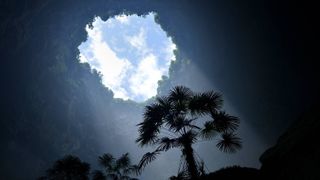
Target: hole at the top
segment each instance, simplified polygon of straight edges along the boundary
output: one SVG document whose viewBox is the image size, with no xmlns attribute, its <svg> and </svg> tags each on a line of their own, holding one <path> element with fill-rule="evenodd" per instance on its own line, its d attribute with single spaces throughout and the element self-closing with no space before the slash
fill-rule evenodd
<svg viewBox="0 0 320 180">
<path fill-rule="evenodd" d="M 168 37 L 166 33 L 156 21 L 156 14 L 152 12 L 143 16 L 139 16 L 135 14 L 131 15 L 127 15 L 123 14 L 111 17 L 106 21 L 101 20 L 99 16 L 94 18 L 92 24 L 85 27 L 88 36 L 86 41 L 80 44 L 78 48 L 80 52 L 79 59 L 81 63 L 88 63 L 92 69 L 96 70 L 102 74 L 102 83 L 107 87 L 112 90 L 114 94 L 114 98 L 120 98 L 125 100 L 129 99 L 138 102 L 144 101 L 156 95 L 157 93 L 158 81 L 162 79 L 162 76 L 168 76 L 169 67 L 172 61 L 175 61 L 174 51 L 176 50 L 176 45 L 172 42 L 172 38 Z"/>
</svg>

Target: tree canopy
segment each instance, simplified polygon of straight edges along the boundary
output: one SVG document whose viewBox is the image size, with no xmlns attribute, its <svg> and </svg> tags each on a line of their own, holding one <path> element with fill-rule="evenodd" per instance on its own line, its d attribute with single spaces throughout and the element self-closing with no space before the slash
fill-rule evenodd
<svg viewBox="0 0 320 180">
<path fill-rule="evenodd" d="M 163 152 L 173 148 L 179 148 L 182 152 L 182 156 L 185 161 L 180 176 L 185 176 L 192 179 L 198 178 L 203 170 L 201 163 L 195 159 L 193 145 L 201 140 L 211 140 L 217 137 L 218 139 L 216 146 L 220 150 L 227 153 L 233 153 L 241 148 L 241 140 L 235 132 L 239 126 L 239 118 L 228 114 L 222 110 L 223 103 L 222 94 L 213 91 L 209 91 L 200 93 L 196 93 L 184 86 L 176 86 L 171 90 L 167 96 L 157 97 L 154 103 L 146 106 L 144 111 L 143 122 L 139 123 L 139 136 L 136 141 L 140 146 L 152 145 L 156 146 L 155 151 L 146 153 L 142 158 L 138 166 L 141 171 L 147 164 L 156 159 L 156 156 Z"/>
</svg>

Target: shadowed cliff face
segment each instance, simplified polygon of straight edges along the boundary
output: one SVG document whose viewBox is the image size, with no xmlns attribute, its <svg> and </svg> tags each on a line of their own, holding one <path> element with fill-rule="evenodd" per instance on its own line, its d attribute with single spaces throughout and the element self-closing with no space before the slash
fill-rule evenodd
<svg viewBox="0 0 320 180">
<path fill-rule="evenodd" d="M 261 179 L 259 170 L 258 169 L 243 167 L 234 166 L 232 167 L 223 168 L 219 170 L 204 176 L 200 179 L 207 180 L 226 180 L 239 179 L 254 180 Z"/>
<path fill-rule="evenodd" d="M 318 136 L 320 128 L 320 117 L 319 110 L 320 106 L 318 105 L 309 110 L 284 133 L 279 139 L 276 145 L 268 150 L 262 155 L 260 159 L 262 163 L 261 171 L 262 175 L 268 179 L 319 179 L 320 177 L 319 173 L 320 167 L 319 169 L 320 154 L 319 156 L 320 149 L 318 141 L 319 141 Z"/>
<path fill-rule="evenodd" d="M 318 67 L 313 61 L 317 57 L 313 41 L 315 33 L 313 26 L 313 11 L 309 10 L 310 5 L 298 4 L 281 4 L 232 2 L 216 3 L 193 1 L 161 1 L 151 2 L 147 0 L 135 1 L 111 1 L 100 0 L 90 1 L 68 0 L 64 1 L 46 0 L 1 0 L 0 5 L 0 43 L 1 65 L 0 78 L 2 85 L 0 89 L 1 119 L 0 123 L 1 155 L 0 173 L 3 179 L 34 179 L 55 160 L 66 154 L 75 154 L 92 164 L 96 161 L 96 157 L 105 152 L 115 153 L 132 152 L 133 156 L 139 157 L 143 152 L 137 152 L 137 147 L 134 141 L 137 136 L 136 124 L 141 121 L 142 105 L 113 99 L 112 92 L 101 85 L 99 73 L 91 73 L 89 66 L 79 64 L 76 59 L 79 53 L 77 48 L 86 38 L 85 25 L 98 15 L 104 20 L 125 10 L 133 13 L 142 14 L 152 11 L 159 13 L 159 22 L 177 44 L 179 51 L 178 63 L 172 66 L 170 79 L 164 80 L 160 83 L 159 93 L 163 94 L 175 84 L 183 84 L 197 90 L 214 89 L 222 92 L 230 106 L 239 111 L 241 122 L 249 124 L 256 133 L 244 138 L 251 149 L 243 158 L 233 158 L 240 162 L 257 165 L 252 159 L 256 160 L 264 147 L 272 143 L 291 121 L 314 101 L 318 98 L 319 86 L 319 74 Z M 156 171 L 167 161 L 164 160 L 150 170 L 149 174 L 157 173 L 163 179 L 174 174 L 172 168 L 164 173 Z M 263 147 L 257 148 L 256 141 L 247 140 L 253 137 L 263 137 Z M 221 158 L 211 164 L 225 165 L 220 160 L 226 158 Z M 213 154 L 209 148 L 201 151 L 209 155 Z M 188 67 L 188 59 L 193 66 Z"/>
<path fill-rule="evenodd" d="M 316 180 L 320 178 L 319 172 L 320 168 L 318 164 L 320 160 L 320 148 L 318 144 L 318 136 L 320 128 L 320 122 L 319 105 L 315 105 L 304 113 L 301 118 L 292 124 L 278 140 L 274 146 L 263 153 L 260 159 L 262 166 L 260 170 L 251 168 L 238 167 L 236 166 L 224 168 L 204 176 L 202 179 L 232 179 L 236 178 L 251 179 L 278 179 L 301 180 Z"/>
</svg>

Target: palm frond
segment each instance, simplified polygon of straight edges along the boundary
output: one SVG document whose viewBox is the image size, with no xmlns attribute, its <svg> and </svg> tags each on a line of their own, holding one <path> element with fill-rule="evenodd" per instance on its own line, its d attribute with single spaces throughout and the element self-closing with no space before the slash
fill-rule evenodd
<svg viewBox="0 0 320 180">
<path fill-rule="evenodd" d="M 172 139 L 168 138 L 169 137 L 164 137 L 160 139 L 158 143 L 159 144 L 160 144 L 157 149 L 157 150 L 162 151 L 166 151 L 170 149 L 178 146 L 179 144 L 178 145 L 178 140 L 176 138 Z"/>
<path fill-rule="evenodd" d="M 104 154 L 98 158 L 99 164 L 108 169 L 111 169 L 114 163 L 115 163 L 115 159 L 111 154 L 105 153 L 107 154 Z"/>
<path fill-rule="evenodd" d="M 213 124 L 217 131 L 221 132 L 225 132 L 234 131 L 239 127 L 239 122 L 240 124 L 239 118 L 232 116 L 228 114 L 223 111 L 221 111 L 213 115 Z"/>
<path fill-rule="evenodd" d="M 165 96 L 160 96 L 162 97 L 156 97 L 156 100 L 159 105 L 164 109 L 162 110 L 169 110 L 171 105 L 169 98 Z"/>
<path fill-rule="evenodd" d="M 166 114 L 166 108 L 168 107 L 163 107 L 161 104 L 157 103 L 153 103 L 153 104 L 146 106 L 145 109 L 143 117 L 144 117 L 144 121 L 151 121 L 155 123 L 161 123 L 161 122 L 163 118 Z"/>
<path fill-rule="evenodd" d="M 147 154 L 144 154 L 138 165 L 140 171 L 141 170 L 144 168 L 145 168 L 145 166 L 154 160 L 155 160 L 157 155 L 160 154 L 160 151 L 158 150 L 155 151 L 146 153 Z"/>
<path fill-rule="evenodd" d="M 139 128 L 139 138 L 135 141 L 138 142 L 142 146 L 150 144 L 154 144 L 156 142 L 158 133 L 160 132 L 160 128 L 163 123 L 163 117 L 165 113 L 162 107 L 157 103 L 155 103 L 145 107 L 144 120 L 143 122 L 138 124 Z"/>
<path fill-rule="evenodd" d="M 130 174 L 134 174 L 138 176 L 140 173 L 138 165 L 132 165 L 128 167 L 123 170 L 123 173 L 126 175 Z"/>
<path fill-rule="evenodd" d="M 156 135 L 156 133 L 149 132 L 151 131 L 146 130 L 145 132 L 141 133 L 137 139 L 136 140 L 137 144 L 138 142 L 140 146 L 150 145 L 151 144 L 155 144 L 158 140 L 158 136 L 157 138 L 158 131 Z"/>
<path fill-rule="evenodd" d="M 222 139 L 219 140 L 216 146 L 218 147 L 218 149 L 224 152 L 231 153 L 233 153 L 240 149 L 241 149 L 242 145 L 241 144 L 241 140 L 240 138 L 235 135 L 237 134 L 229 133 L 223 133 L 222 135 Z"/>
<path fill-rule="evenodd" d="M 186 180 L 190 179 L 190 176 L 189 176 L 187 171 L 183 170 L 185 171 L 181 171 L 176 175 L 178 176 L 172 176 L 168 179 L 171 180 Z"/>
<path fill-rule="evenodd" d="M 169 129 L 170 127 L 170 125 L 171 127 L 173 123 L 174 124 L 176 118 L 175 114 L 171 113 L 168 113 L 166 117 L 164 119 L 165 127 L 166 125 Z"/>
<path fill-rule="evenodd" d="M 123 169 L 128 167 L 132 164 L 131 163 L 129 156 L 129 153 L 124 153 L 126 154 L 123 154 L 120 158 L 116 160 L 115 165 L 117 169 Z"/>
<path fill-rule="evenodd" d="M 217 133 L 217 132 L 214 125 L 213 126 L 213 121 L 206 121 L 203 126 L 203 129 L 201 129 L 200 134 L 200 136 L 204 139 L 209 139 L 209 140 L 213 138 Z"/>
<path fill-rule="evenodd" d="M 103 172 L 99 171 L 100 170 L 96 170 L 92 173 L 93 175 L 93 180 L 106 180 L 106 177 Z"/>
<path fill-rule="evenodd" d="M 211 114 L 216 112 L 221 108 L 223 103 L 222 96 L 221 94 L 216 92 L 211 91 L 207 91 L 209 92 L 199 93 L 195 94 L 191 99 L 189 103 L 189 108 L 192 114 L 195 115 L 202 115 Z"/>
<path fill-rule="evenodd" d="M 222 95 L 220 93 L 212 91 L 207 91 L 209 92 L 205 92 L 204 95 L 208 100 L 209 98 L 209 102 L 208 105 L 210 108 L 214 108 L 214 109 L 218 110 L 222 107 L 223 103 Z"/>
<path fill-rule="evenodd" d="M 185 126 L 190 129 L 191 129 L 201 130 L 202 129 L 198 126 L 190 123 L 192 122 L 190 120 L 186 120 L 185 122 Z"/>
<path fill-rule="evenodd" d="M 175 87 L 169 92 L 169 96 L 168 97 L 170 102 L 176 103 L 179 102 L 187 101 L 192 97 L 193 93 L 190 89 L 184 86 L 177 86 Z"/>
<path fill-rule="evenodd" d="M 197 133 L 193 130 L 188 130 L 187 132 L 183 134 L 177 139 L 179 144 L 185 145 L 186 144 L 190 144 L 190 143 L 192 144 L 197 141 Z"/>
<path fill-rule="evenodd" d="M 169 122 L 168 121 L 166 125 L 170 128 L 168 129 L 171 130 L 175 132 L 177 132 L 181 130 L 181 129 L 185 127 L 185 117 L 183 116 L 177 116 L 176 118 Z"/>
<path fill-rule="evenodd" d="M 166 124 L 166 125 L 169 129 L 170 130 L 174 132 L 178 132 L 184 128 L 195 129 L 199 129 L 197 130 L 201 129 L 201 128 L 191 123 L 196 119 L 187 119 L 185 116 L 181 115 L 179 116 L 178 116 L 174 119 L 172 121 L 168 121 Z"/>
</svg>

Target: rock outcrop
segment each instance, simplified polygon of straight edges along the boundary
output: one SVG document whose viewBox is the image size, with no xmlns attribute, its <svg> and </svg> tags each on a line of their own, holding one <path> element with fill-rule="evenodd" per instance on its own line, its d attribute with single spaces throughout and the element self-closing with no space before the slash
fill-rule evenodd
<svg viewBox="0 0 320 180">
<path fill-rule="evenodd" d="M 261 173 L 266 179 L 295 179 L 299 180 L 306 179 L 311 180 L 320 179 L 320 164 L 319 166 L 320 158 L 319 134 L 320 130 L 320 105 L 315 106 L 306 113 L 285 132 L 279 139 L 276 145 L 268 150 L 261 156 L 260 161 L 262 162 Z"/>
</svg>

